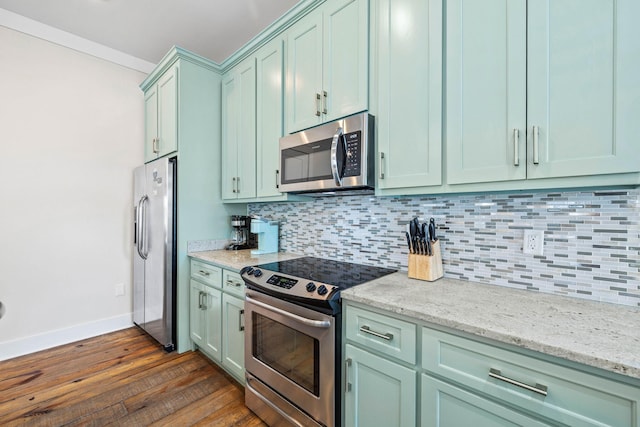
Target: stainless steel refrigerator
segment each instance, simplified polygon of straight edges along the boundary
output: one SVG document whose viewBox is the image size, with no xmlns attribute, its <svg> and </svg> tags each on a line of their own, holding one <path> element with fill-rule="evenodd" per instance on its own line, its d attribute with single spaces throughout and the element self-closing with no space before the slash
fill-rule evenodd
<svg viewBox="0 0 640 427">
<path fill-rule="evenodd" d="M 176 340 L 176 246 L 176 182 L 177 158 L 162 158 L 134 169 L 134 235 L 133 286 L 133 322 L 158 341 L 166 351 L 174 351 Z"/>
</svg>

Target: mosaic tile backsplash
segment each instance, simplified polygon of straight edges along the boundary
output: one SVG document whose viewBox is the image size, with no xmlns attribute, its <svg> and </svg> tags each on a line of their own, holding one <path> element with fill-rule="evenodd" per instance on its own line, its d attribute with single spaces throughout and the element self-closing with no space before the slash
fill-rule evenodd
<svg viewBox="0 0 640 427">
<path fill-rule="evenodd" d="M 508 193 L 488 194 L 387 197 L 351 196 L 321 198 L 306 202 L 288 203 L 249 204 L 247 212 L 280 222 L 280 248 L 285 251 L 398 269 L 406 272 L 408 250 L 404 233 L 408 220 L 417 215 L 421 221 L 435 218 L 441 245 L 445 277 L 464 279 L 479 282 L 633 306 L 640 306 L 640 189 L 600 191 Z M 544 234 L 544 252 L 542 256 L 524 254 L 522 250 L 525 229 L 543 230 Z"/>
</svg>

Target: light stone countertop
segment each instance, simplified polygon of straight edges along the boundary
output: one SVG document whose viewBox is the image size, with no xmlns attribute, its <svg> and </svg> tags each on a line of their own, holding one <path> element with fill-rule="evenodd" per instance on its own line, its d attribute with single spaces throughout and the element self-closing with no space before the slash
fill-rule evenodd
<svg viewBox="0 0 640 427">
<path fill-rule="evenodd" d="M 358 302 L 437 325 L 468 333 L 636 378 L 640 378 L 640 309 L 631 307 L 490 285 L 445 278 L 432 282 L 409 279 L 406 272 L 399 272 L 341 292 L 344 300 Z"/>
<path fill-rule="evenodd" d="M 445 278 L 432 282 L 409 279 L 406 272 L 398 272 L 359 286 L 342 291 L 342 298 L 413 318 L 429 323 L 557 357 L 640 379 L 640 309 L 632 307 L 598 302 Z M 230 251 L 217 250 L 188 253 L 190 257 L 238 272 L 245 266 L 298 258 L 304 255 L 283 252 L 252 256 L 249 250 Z"/>
<path fill-rule="evenodd" d="M 191 252 L 187 254 L 194 259 L 202 260 L 233 271 L 238 272 L 244 267 L 273 262 L 299 258 L 304 255 L 282 252 L 259 255 L 251 255 L 251 250 L 219 250 L 196 252 Z"/>
</svg>

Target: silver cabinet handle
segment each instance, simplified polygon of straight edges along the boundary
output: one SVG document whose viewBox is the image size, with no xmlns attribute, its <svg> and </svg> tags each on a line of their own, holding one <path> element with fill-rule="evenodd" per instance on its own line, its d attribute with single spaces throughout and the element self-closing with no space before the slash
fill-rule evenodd
<svg viewBox="0 0 640 427">
<path fill-rule="evenodd" d="M 323 91 L 323 109 L 322 111 L 324 115 L 328 114 L 327 103 L 328 94 L 327 91 Z"/>
<path fill-rule="evenodd" d="M 350 392 L 352 387 L 350 382 L 349 381 L 349 376 L 348 372 L 350 367 L 352 364 L 352 359 L 348 357 L 345 361 L 345 367 L 344 372 L 345 372 L 344 376 L 345 388 L 345 393 L 346 393 Z"/>
<path fill-rule="evenodd" d="M 203 310 L 206 309 L 204 298 L 206 294 L 204 292 L 200 291 L 199 292 L 199 309 Z"/>
<path fill-rule="evenodd" d="M 236 177 L 232 177 L 232 191 L 233 193 L 237 193 L 236 188 Z"/>
<path fill-rule="evenodd" d="M 242 285 L 242 283 L 239 283 L 230 279 L 227 279 L 226 283 L 228 284 L 226 285 L 232 285 L 236 287 L 241 287 Z"/>
<path fill-rule="evenodd" d="M 519 130 L 516 128 L 514 128 L 514 166 L 519 166 Z"/>
<path fill-rule="evenodd" d="M 241 309 L 239 312 L 239 331 L 241 332 L 245 330 L 244 321 L 244 309 Z"/>
<path fill-rule="evenodd" d="M 360 331 L 389 341 L 393 339 L 393 334 L 389 333 L 384 334 L 371 330 L 369 326 L 364 325 L 359 328 Z"/>
<path fill-rule="evenodd" d="M 210 273 L 203 270 L 200 270 L 198 271 L 200 275 L 207 276 L 207 277 L 210 276 Z"/>
<path fill-rule="evenodd" d="M 343 127 L 339 127 L 333 137 L 331 145 L 330 156 L 330 160 L 332 173 L 335 183 L 338 187 L 342 187 L 342 174 L 344 171 L 339 171 L 337 161 L 338 141 L 342 138 L 345 155 L 347 151 L 346 141 L 344 137 Z"/>
<path fill-rule="evenodd" d="M 152 150 L 154 153 L 158 153 L 159 151 L 159 138 L 153 138 L 152 145 Z"/>
<path fill-rule="evenodd" d="M 236 193 L 240 194 L 240 177 L 236 177 Z"/>
<path fill-rule="evenodd" d="M 276 181 L 276 186 L 275 186 L 277 190 L 279 187 L 279 180 L 280 182 L 279 175 L 279 170 L 277 170 L 275 171 Z"/>
<path fill-rule="evenodd" d="M 250 297 L 248 292 L 245 297 L 245 301 L 265 309 L 289 318 L 308 326 L 319 328 L 327 329 L 331 327 L 331 322 L 327 320 L 318 320 L 308 319 L 304 317 L 291 313 L 281 309 L 262 302 Z"/>
<path fill-rule="evenodd" d="M 537 126 L 533 126 L 533 164 L 539 164 L 539 127 Z"/>
<path fill-rule="evenodd" d="M 510 378 L 501 375 L 501 371 L 496 369 L 491 368 L 489 374 L 490 377 L 494 378 L 499 380 L 525 389 L 542 395 L 547 397 L 548 393 L 548 387 L 540 384 L 532 386 Z"/>
<path fill-rule="evenodd" d="M 380 161 L 379 168 L 380 172 L 379 175 L 379 179 L 383 179 L 385 178 L 384 169 L 384 162 L 385 156 L 384 152 L 380 152 Z"/>
<path fill-rule="evenodd" d="M 316 111 L 315 115 L 318 116 L 322 115 L 321 114 L 321 110 L 320 103 L 321 96 L 320 93 L 316 93 Z"/>
</svg>

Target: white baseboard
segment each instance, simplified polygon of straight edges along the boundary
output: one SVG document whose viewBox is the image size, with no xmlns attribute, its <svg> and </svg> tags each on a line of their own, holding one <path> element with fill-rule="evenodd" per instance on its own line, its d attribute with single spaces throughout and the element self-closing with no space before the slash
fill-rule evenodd
<svg viewBox="0 0 640 427">
<path fill-rule="evenodd" d="M 103 334 L 127 328 L 133 326 L 132 319 L 132 313 L 126 314 L 70 327 L 51 331 L 44 333 L 10 341 L 0 342 L 0 361 L 28 354 L 92 337 Z"/>
<path fill-rule="evenodd" d="M 62 46 L 81 52 L 145 73 L 149 73 L 155 68 L 155 64 L 75 35 L 50 26 L 4 9 L 0 8 L 0 25 Z"/>
</svg>

